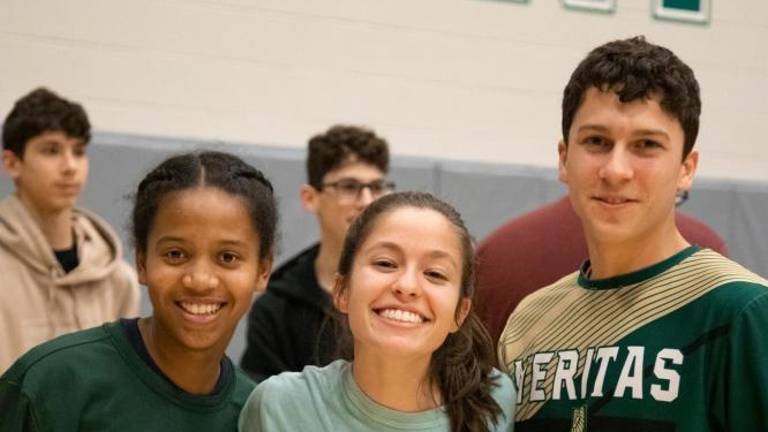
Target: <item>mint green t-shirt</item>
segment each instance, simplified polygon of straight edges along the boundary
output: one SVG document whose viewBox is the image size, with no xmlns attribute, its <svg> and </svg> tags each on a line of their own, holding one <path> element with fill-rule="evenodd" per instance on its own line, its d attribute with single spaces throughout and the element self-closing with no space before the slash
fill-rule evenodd
<svg viewBox="0 0 768 432">
<path fill-rule="evenodd" d="M 360 432 L 415 431 L 433 432 L 450 430 L 449 418 L 442 407 L 416 413 L 399 412 L 385 407 L 372 400 L 360 390 L 353 378 L 351 364 L 343 360 L 338 360 L 322 368 L 308 366 L 301 372 L 289 372 L 274 376 L 258 385 L 251 394 L 240 416 L 239 427 L 240 432 L 273 431 L 323 431 L 334 432 L 351 431 Z M 494 369 L 497 385 L 491 394 L 504 412 L 498 419 L 494 431 L 513 431 L 513 411 L 515 396 L 512 381 L 505 375 Z"/>
</svg>

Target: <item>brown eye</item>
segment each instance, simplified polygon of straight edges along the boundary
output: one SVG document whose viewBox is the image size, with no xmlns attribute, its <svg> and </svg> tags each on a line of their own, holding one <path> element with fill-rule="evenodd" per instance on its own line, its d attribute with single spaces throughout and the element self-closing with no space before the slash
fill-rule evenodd
<svg viewBox="0 0 768 432">
<path fill-rule="evenodd" d="M 345 194 L 354 195 L 358 194 L 362 186 L 359 182 L 352 180 L 342 180 L 344 181 L 339 181 L 337 186 L 340 191 Z"/>
<path fill-rule="evenodd" d="M 45 155 L 55 155 L 59 154 L 59 150 L 57 146 L 46 146 L 41 149 L 41 152 Z"/>
<path fill-rule="evenodd" d="M 187 254 L 183 251 L 179 249 L 171 249 L 162 254 L 165 260 L 165 261 L 172 264 L 177 264 L 182 262 L 187 259 Z"/>
<path fill-rule="evenodd" d="M 439 271 L 435 270 L 429 270 L 424 272 L 425 276 L 429 277 L 428 278 L 437 280 L 442 281 L 447 281 L 448 277 L 443 273 Z"/>
<path fill-rule="evenodd" d="M 381 269 L 387 270 L 391 270 L 397 268 L 397 266 L 393 261 L 385 259 L 378 259 L 373 262 L 373 265 Z"/>
<path fill-rule="evenodd" d="M 226 265 L 231 265 L 236 264 L 239 260 L 240 262 L 240 257 L 236 254 L 232 252 L 224 252 L 220 254 L 220 262 L 221 262 Z"/>
</svg>

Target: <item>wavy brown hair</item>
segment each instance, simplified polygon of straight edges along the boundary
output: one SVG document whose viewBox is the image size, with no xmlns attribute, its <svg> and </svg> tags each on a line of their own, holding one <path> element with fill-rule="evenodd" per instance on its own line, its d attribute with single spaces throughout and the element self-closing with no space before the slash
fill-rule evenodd
<svg viewBox="0 0 768 432">
<path fill-rule="evenodd" d="M 490 393 L 497 384 L 491 374 L 495 362 L 495 354 L 490 336 L 472 308 L 457 331 L 450 334 L 439 348 L 433 353 L 429 369 L 429 381 L 438 385 L 450 422 L 452 432 L 471 431 L 485 432 L 490 430 L 491 424 L 495 424 L 502 411 Z M 462 273 L 460 291 L 461 298 L 472 299 L 474 292 L 475 266 L 475 252 L 472 239 L 461 217 L 453 207 L 428 193 L 410 192 L 401 192 L 384 196 L 371 204 L 356 220 L 349 229 L 340 258 L 338 270 L 339 276 L 335 296 L 342 296 L 348 287 L 346 283 L 359 248 L 370 234 L 381 216 L 401 208 L 410 207 L 433 210 L 441 214 L 453 225 L 460 240 L 462 257 Z M 342 319 L 341 356 L 348 359 L 352 357 L 351 336 L 346 319 Z M 458 323 L 461 314 L 459 301 L 456 308 L 455 317 Z"/>
</svg>

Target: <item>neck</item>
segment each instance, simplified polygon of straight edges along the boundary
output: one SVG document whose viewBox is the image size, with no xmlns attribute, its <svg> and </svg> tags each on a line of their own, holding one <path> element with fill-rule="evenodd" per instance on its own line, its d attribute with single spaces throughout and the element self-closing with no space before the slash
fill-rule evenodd
<svg viewBox="0 0 768 432">
<path fill-rule="evenodd" d="M 315 269 L 316 277 L 320 286 L 326 291 L 330 293 L 332 291 L 341 251 L 341 243 L 326 238 L 322 238 L 317 258 L 315 260 Z"/>
<path fill-rule="evenodd" d="M 17 194 L 18 197 L 37 224 L 40 228 L 45 238 L 53 250 L 66 250 L 72 248 L 74 244 L 74 240 L 72 218 L 72 208 L 67 208 L 62 210 L 50 211 L 46 211 L 37 207 L 24 195 Z"/>
<path fill-rule="evenodd" d="M 428 376 L 431 357 L 421 357 L 415 358 L 399 357 L 395 358 L 385 353 L 368 351 L 355 347 L 353 370 L 353 376 L 358 386 L 366 395 L 379 404 L 394 410 L 406 412 L 417 412 L 429 410 L 437 407 L 441 404 L 439 388 L 431 383 Z"/>
<path fill-rule="evenodd" d="M 587 243 L 591 269 L 590 279 L 603 279 L 617 276 L 640 270 L 667 259 L 690 245 L 682 236 L 676 228 L 673 218 L 667 228 L 648 235 L 644 234 L 635 239 L 617 243 L 600 242 L 587 236 Z"/>
<path fill-rule="evenodd" d="M 220 361 L 223 355 L 223 350 L 212 353 L 208 350 L 196 352 L 191 351 L 187 348 L 180 347 L 177 343 L 172 342 L 170 337 L 157 324 L 153 317 L 139 319 L 139 329 L 143 340 L 153 360 L 164 374 L 179 387 L 188 393 L 200 395 L 209 394 L 213 391 L 220 375 Z"/>
</svg>

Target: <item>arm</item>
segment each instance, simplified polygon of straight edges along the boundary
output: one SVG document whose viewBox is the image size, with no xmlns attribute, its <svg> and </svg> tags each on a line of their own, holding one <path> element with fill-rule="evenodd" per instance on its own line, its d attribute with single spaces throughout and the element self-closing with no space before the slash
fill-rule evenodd
<svg viewBox="0 0 768 432">
<path fill-rule="evenodd" d="M 29 398 L 23 393 L 20 385 L 11 382 L 3 378 L 0 382 L 0 432 L 36 432 L 42 430 L 39 426 L 38 416 Z"/>
<path fill-rule="evenodd" d="M 243 407 L 241 411 L 238 423 L 238 432 L 309 430 L 305 428 L 295 428 L 302 423 L 298 423 L 294 420 L 301 417 L 300 409 L 293 404 L 295 392 L 287 388 L 275 377 L 256 386 Z"/>
<path fill-rule="evenodd" d="M 722 414 L 725 430 L 746 432 L 763 430 L 768 424 L 768 347 L 765 332 L 768 327 L 768 292 L 753 300 L 738 314 L 731 327 L 728 348 L 726 370 L 726 380 L 722 389 L 725 401 L 725 409 Z"/>
<path fill-rule="evenodd" d="M 262 401 L 264 389 L 264 385 L 258 385 L 248 398 L 240 414 L 238 424 L 238 431 L 241 432 L 258 431 L 263 430 L 262 417 Z"/>
</svg>

